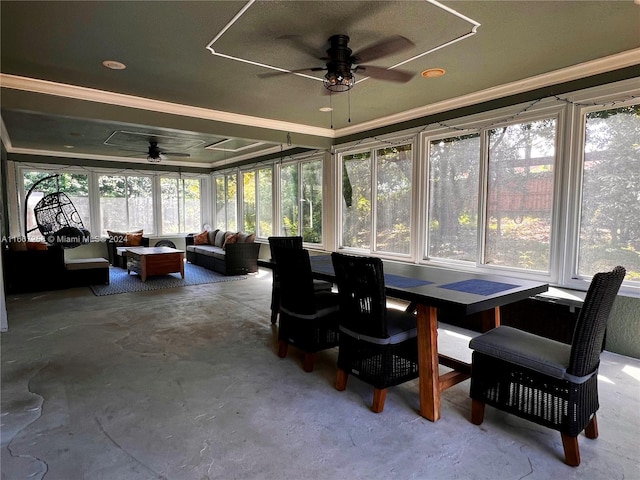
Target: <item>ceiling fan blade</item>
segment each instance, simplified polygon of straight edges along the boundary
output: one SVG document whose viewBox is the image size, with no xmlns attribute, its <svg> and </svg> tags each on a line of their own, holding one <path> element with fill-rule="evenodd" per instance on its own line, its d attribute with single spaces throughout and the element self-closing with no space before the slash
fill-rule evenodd
<svg viewBox="0 0 640 480">
<path fill-rule="evenodd" d="M 370 62 L 386 56 L 391 55 L 410 48 L 415 44 L 403 36 L 397 35 L 381 41 L 358 52 L 351 56 L 355 59 L 354 63 Z"/>
<path fill-rule="evenodd" d="M 259 74 L 257 76 L 260 78 L 269 78 L 284 75 L 288 75 L 298 73 L 310 72 L 327 70 L 327 67 L 313 67 L 311 68 L 307 68 L 299 69 L 288 71 L 276 71 Z"/>
<path fill-rule="evenodd" d="M 380 67 L 365 65 L 358 65 L 356 72 L 362 71 L 364 76 L 381 80 L 405 83 L 412 79 L 414 75 L 414 73 L 402 70 L 391 69 L 391 70 Z"/>
<path fill-rule="evenodd" d="M 186 153 L 176 152 L 164 152 L 164 151 L 159 153 L 162 155 L 174 157 L 190 157 L 190 154 Z"/>
</svg>

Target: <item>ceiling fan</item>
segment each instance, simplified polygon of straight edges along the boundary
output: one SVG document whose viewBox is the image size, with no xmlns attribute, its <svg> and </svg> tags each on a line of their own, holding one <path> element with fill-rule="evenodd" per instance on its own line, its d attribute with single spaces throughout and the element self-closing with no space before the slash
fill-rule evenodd
<svg viewBox="0 0 640 480">
<path fill-rule="evenodd" d="M 326 62 L 325 67 L 314 67 L 282 72 L 274 72 L 258 75 L 262 78 L 286 74 L 292 74 L 305 72 L 326 71 L 323 81 L 325 88 L 330 92 L 344 92 L 349 90 L 355 85 L 355 72 L 363 72 L 365 76 L 381 80 L 403 83 L 407 82 L 415 75 L 411 72 L 374 66 L 365 64 L 410 48 L 414 46 L 413 42 L 404 37 L 398 35 L 385 39 L 354 54 L 348 46 L 350 39 L 347 35 L 333 35 L 328 39 L 329 47 L 326 51 L 327 56 L 318 58 Z M 301 42 L 297 36 L 285 36 L 280 39 L 298 40 L 296 46 L 303 49 L 307 52 L 313 53 L 312 49 Z"/>
<path fill-rule="evenodd" d="M 186 153 L 175 152 L 171 152 L 165 151 L 158 146 L 158 141 L 154 136 L 149 139 L 149 145 L 147 151 L 147 160 L 152 163 L 158 163 L 167 157 L 190 157 L 190 154 Z"/>
</svg>

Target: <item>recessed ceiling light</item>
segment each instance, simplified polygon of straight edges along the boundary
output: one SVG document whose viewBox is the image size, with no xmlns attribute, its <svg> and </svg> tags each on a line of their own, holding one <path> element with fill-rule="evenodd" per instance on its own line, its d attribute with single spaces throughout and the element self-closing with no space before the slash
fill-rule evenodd
<svg viewBox="0 0 640 480">
<path fill-rule="evenodd" d="M 104 66 L 110 69 L 117 70 L 122 70 L 126 68 L 126 65 L 120 62 L 112 60 L 106 60 L 102 62 L 103 66 Z"/>
<path fill-rule="evenodd" d="M 64 145 L 64 148 L 69 149 L 71 149 L 76 148 L 72 145 Z"/>
<path fill-rule="evenodd" d="M 440 68 L 432 68 L 430 69 L 424 70 L 421 74 L 422 77 L 427 78 L 434 78 L 442 76 L 447 72 L 444 69 Z"/>
<path fill-rule="evenodd" d="M 319 110 L 322 112 L 329 112 L 333 111 L 333 108 L 331 107 L 321 107 Z"/>
</svg>

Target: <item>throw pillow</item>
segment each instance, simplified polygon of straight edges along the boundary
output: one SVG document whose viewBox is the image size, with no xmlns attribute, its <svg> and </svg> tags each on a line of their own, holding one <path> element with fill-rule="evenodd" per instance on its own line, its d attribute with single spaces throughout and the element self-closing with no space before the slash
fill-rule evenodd
<svg viewBox="0 0 640 480">
<path fill-rule="evenodd" d="M 194 236 L 194 245 L 199 245 L 208 244 L 209 242 L 208 235 L 209 231 L 203 231 L 202 233 L 195 235 Z"/>
<path fill-rule="evenodd" d="M 138 234 L 143 235 L 143 229 L 133 231 L 129 232 L 123 232 L 113 231 L 107 230 L 107 234 L 109 238 L 109 240 L 117 244 L 124 245 L 127 240 L 127 234 Z M 126 246 L 131 246 L 130 244 Z"/>
<path fill-rule="evenodd" d="M 219 229 L 214 229 L 216 230 L 209 230 L 208 233 L 208 244 L 215 245 L 216 237 L 216 236 L 219 231 Z"/>
<path fill-rule="evenodd" d="M 143 234 L 141 233 L 127 233 L 126 235 L 125 246 L 130 247 L 141 246 L 142 244 L 142 240 Z"/>
<path fill-rule="evenodd" d="M 238 235 L 238 233 L 234 233 L 236 234 L 233 234 L 226 236 L 225 241 L 222 248 L 225 249 L 228 244 L 237 243 Z"/>
<path fill-rule="evenodd" d="M 247 243 L 254 243 L 255 239 L 255 234 L 252 234 L 248 236 L 245 241 Z"/>
<path fill-rule="evenodd" d="M 126 232 L 120 232 L 107 230 L 107 234 L 109 238 L 109 240 L 118 244 L 123 244 L 126 240 Z"/>
</svg>

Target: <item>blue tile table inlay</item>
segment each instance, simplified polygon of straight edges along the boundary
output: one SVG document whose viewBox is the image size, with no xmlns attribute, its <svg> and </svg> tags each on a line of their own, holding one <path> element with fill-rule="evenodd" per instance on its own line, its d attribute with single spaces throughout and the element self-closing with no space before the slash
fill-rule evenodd
<svg viewBox="0 0 640 480">
<path fill-rule="evenodd" d="M 439 286 L 441 288 L 480 295 L 486 296 L 495 294 L 507 290 L 518 287 L 517 285 L 478 279 L 471 279 Z"/>
</svg>

